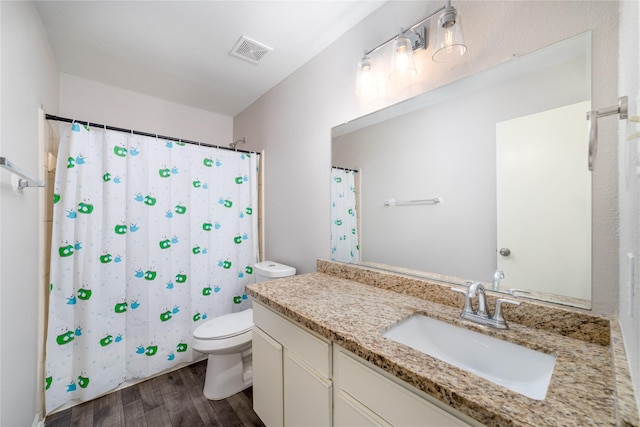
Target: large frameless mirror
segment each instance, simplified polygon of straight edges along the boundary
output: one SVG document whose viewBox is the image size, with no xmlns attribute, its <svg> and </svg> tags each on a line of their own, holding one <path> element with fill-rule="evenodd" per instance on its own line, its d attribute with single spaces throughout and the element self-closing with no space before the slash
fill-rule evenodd
<svg viewBox="0 0 640 427">
<path fill-rule="evenodd" d="M 336 127 L 332 131 L 332 259 L 388 270 L 394 270 L 448 282 L 480 281 L 492 288 L 526 297 L 586 308 L 591 307 L 591 175 L 587 166 L 588 143 L 586 113 L 591 109 L 591 36 L 589 32 L 555 44 L 377 112 Z"/>
</svg>

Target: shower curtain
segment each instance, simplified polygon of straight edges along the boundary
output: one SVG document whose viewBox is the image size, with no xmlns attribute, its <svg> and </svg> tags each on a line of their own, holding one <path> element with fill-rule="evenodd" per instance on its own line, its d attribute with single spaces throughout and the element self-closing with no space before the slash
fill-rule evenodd
<svg viewBox="0 0 640 427">
<path fill-rule="evenodd" d="M 356 171 L 332 167 L 331 172 L 331 259 L 337 261 L 352 263 L 359 263 L 360 259 L 359 248 L 357 205 L 356 200 L 355 181 Z"/>
<path fill-rule="evenodd" d="M 252 265 L 257 261 L 257 177 L 258 154 L 235 152 L 74 124 L 62 124 L 54 193 L 54 211 L 46 359 L 45 397 L 47 413 L 70 401 L 85 401 L 111 390 L 127 380 L 145 378 L 195 358 L 190 345 L 194 329 L 208 319 L 249 308 L 251 303 L 244 291 L 245 285 L 254 282 Z"/>
</svg>

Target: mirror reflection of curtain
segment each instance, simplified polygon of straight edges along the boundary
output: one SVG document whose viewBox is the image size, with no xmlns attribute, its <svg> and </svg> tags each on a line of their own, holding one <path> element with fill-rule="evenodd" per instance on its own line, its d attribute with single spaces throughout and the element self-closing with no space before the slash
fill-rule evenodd
<svg viewBox="0 0 640 427">
<path fill-rule="evenodd" d="M 359 248 L 358 225 L 356 188 L 356 171 L 332 167 L 331 174 L 331 260 L 352 263 L 359 263 L 360 259 Z"/>
<path fill-rule="evenodd" d="M 46 408 L 48 413 L 69 401 L 86 401 L 110 390 L 127 380 L 149 377 L 198 357 L 191 348 L 193 330 L 208 319 L 249 308 L 251 303 L 244 291 L 246 285 L 254 282 L 252 266 L 257 260 L 257 184 L 256 175 L 258 155 L 161 140 L 156 138 L 81 126 L 75 123 L 62 129 L 55 182 L 54 212 L 46 364 Z"/>
</svg>

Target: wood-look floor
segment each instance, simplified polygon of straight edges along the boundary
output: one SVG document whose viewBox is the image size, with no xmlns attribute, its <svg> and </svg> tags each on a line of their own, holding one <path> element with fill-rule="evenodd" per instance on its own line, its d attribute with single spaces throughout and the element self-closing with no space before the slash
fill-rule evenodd
<svg viewBox="0 0 640 427">
<path fill-rule="evenodd" d="M 252 387 L 225 400 L 211 401 L 205 398 L 202 392 L 206 369 L 206 360 L 186 367 L 120 390 L 99 398 L 48 416 L 45 421 L 45 427 L 95 426 L 116 427 L 122 426 L 149 427 L 173 427 L 182 426 L 186 427 L 207 426 L 238 427 L 265 426 L 252 409 Z"/>
</svg>

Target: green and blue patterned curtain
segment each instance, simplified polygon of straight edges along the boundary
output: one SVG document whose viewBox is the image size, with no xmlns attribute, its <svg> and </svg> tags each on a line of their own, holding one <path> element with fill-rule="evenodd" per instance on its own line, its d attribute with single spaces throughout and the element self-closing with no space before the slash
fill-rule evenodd
<svg viewBox="0 0 640 427">
<path fill-rule="evenodd" d="M 74 123 L 62 125 L 55 185 L 46 363 L 45 393 L 47 413 L 71 401 L 85 401 L 111 390 L 127 380 L 145 378 L 194 359 L 190 344 L 194 329 L 208 319 L 249 308 L 251 303 L 244 291 L 244 286 L 255 281 L 252 266 L 257 260 L 257 184 L 258 154 L 236 152 L 85 126 Z"/>
<path fill-rule="evenodd" d="M 359 249 L 358 228 L 357 203 L 356 194 L 356 171 L 332 167 L 331 172 L 331 259 L 337 261 L 352 263 L 359 263 L 360 259 Z"/>
</svg>

